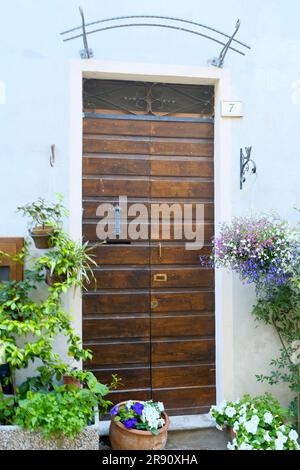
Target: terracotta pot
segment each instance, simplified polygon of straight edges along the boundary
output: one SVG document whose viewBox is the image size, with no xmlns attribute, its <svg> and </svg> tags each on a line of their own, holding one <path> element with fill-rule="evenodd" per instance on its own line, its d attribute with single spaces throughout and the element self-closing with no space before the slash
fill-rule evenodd
<svg viewBox="0 0 300 470">
<path fill-rule="evenodd" d="M 228 427 L 229 436 L 231 440 L 231 441 L 236 437 L 236 433 L 233 429 L 232 427 Z"/>
<path fill-rule="evenodd" d="M 71 385 L 75 386 L 79 388 L 82 388 L 82 385 L 80 381 L 74 377 L 65 375 L 63 377 L 63 384 L 66 385 Z"/>
<path fill-rule="evenodd" d="M 48 226 L 49 227 L 34 227 L 30 232 L 30 234 L 34 241 L 35 246 L 39 249 L 47 249 L 52 247 L 53 245 L 51 242 L 51 238 L 53 234 L 53 228 Z"/>
<path fill-rule="evenodd" d="M 167 441 L 167 434 L 169 426 L 169 419 L 167 414 L 163 412 L 163 417 L 165 420 L 165 425 L 158 430 L 158 435 L 153 435 L 151 432 L 134 429 L 128 429 L 121 423 L 112 418 L 110 426 L 109 436 L 111 445 L 114 450 L 160 450 L 164 449 Z M 117 405 L 121 405 L 127 402 L 122 402 Z"/>
<path fill-rule="evenodd" d="M 63 283 L 66 279 L 66 277 L 62 276 L 51 275 L 50 272 L 51 271 L 47 269 L 46 272 L 45 282 L 50 286 L 52 286 L 56 283 Z"/>
</svg>

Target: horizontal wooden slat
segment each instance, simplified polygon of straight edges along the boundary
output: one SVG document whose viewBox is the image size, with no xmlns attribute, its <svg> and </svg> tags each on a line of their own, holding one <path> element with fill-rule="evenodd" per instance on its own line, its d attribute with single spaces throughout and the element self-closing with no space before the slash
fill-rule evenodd
<svg viewBox="0 0 300 470">
<path fill-rule="evenodd" d="M 146 389 L 151 387 L 150 365 L 147 367 L 142 367 L 122 368 L 116 367 L 111 369 L 107 369 L 93 370 L 94 374 L 100 382 L 107 384 L 111 383 L 112 374 L 117 374 L 122 380 L 121 384 L 119 385 L 118 390 L 135 389 Z"/>
<path fill-rule="evenodd" d="M 200 250 L 187 250 L 184 244 L 173 245 L 166 242 L 161 242 L 161 250 L 159 250 L 159 244 L 154 244 L 154 241 L 150 247 L 151 263 L 156 265 L 173 264 L 190 264 L 199 266 L 200 261 L 199 256 L 208 256 L 211 252 L 211 246 L 205 246 Z"/>
<path fill-rule="evenodd" d="M 160 219 L 163 208 L 165 212 L 165 204 L 167 204 L 170 211 L 164 217 L 169 217 L 172 222 L 174 219 L 174 208 L 177 212 L 177 204 L 180 208 L 179 211 L 185 218 L 185 220 L 190 220 L 189 209 L 185 209 L 185 204 L 192 205 L 192 218 L 194 221 L 196 214 L 196 204 L 204 204 L 204 217 L 206 222 L 210 221 L 214 219 L 214 206 L 212 202 L 204 201 L 206 202 L 188 200 L 178 199 L 175 201 L 171 199 L 164 199 L 164 201 L 159 201 L 150 198 L 149 201 L 145 198 L 136 198 L 132 200 L 132 198 L 127 201 L 128 220 L 131 220 L 136 217 L 136 213 L 133 209 L 133 204 L 143 204 L 147 210 L 150 217 L 152 206 L 152 211 L 154 211 L 154 204 L 160 204 Z M 97 209 L 101 203 L 105 202 L 114 205 L 119 203 L 118 197 L 108 197 L 106 200 L 83 200 L 83 219 L 101 219 L 97 215 Z M 175 206 L 172 210 L 173 204 Z"/>
<path fill-rule="evenodd" d="M 196 407 L 213 405 L 215 402 L 215 387 L 207 387 L 191 388 L 185 387 L 181 389 L 177 388 L 168 390 L 161 390 L 153 389 L 152 393 L 152 397 L 154 401 L 162 401 L 168 411 L 169 408 L 191 408 Z"/>
<path fill-rule="evenodd" d="M 155 365 L 152 369 L 152 380 L 153 388 L 164 388 L 181 387 L 214 385 L 215 379 L 215 371 L 214 365 L 202 365 L 164 366 L 159 366 Z"/>
<path fill-rule="evenodd" d="M 214 130 L 214 123 L 185 122 L 176 121 L 170 122 L 158 121 L 154 122 L 150 121 L 126 120 L 125 119 L 119 120 L 100 118 L 96 119 L 90 118 L 83 119 L 83 129 L 85 134 L 119 135 L 130 136 L 145 136 L 168 137 L 213 138 Z"/>
<path fill-rule="evenodd" d="M 173 197 L 175 198 L 180 197 L 203 198 L 212 198 L 214 194 L 214 187 L 213 182 L 207 181 L 193 181 L 179 180 L 177 181 L 165 179 L 161 180 L 151 178 L 151 197 Z M 119 194 L 125 194 L 124 192 Z"/>
<path fill-rule="evenodd" d="M 215 348 L 214 339 L 180 340 L 157 341 L 153 338 L 151 345 L 152 355 L 151 353 L 152 363 L 171 362 L 176 362 L 209 361 L 214 361 L 215 355 Z"/>
<path fill-rule="evenodd" d="M 188 141 L 182 142 L 183 141 L 174 142 L 167 142 L 169 141 L 161 142 L 150 142 L 149 147 L 149 153 L 152 155 L 165 155 L 169 156 L 174 155 L 186 155 L 204 157 L 212 157 L 213 155 L 214 148 L 212 143 L 206 143 L 202 142 L 192 143 Z"/>
<path fill-rule="evenodd" d="M 96 281 L 97 289 L 130 289 L 149 288 L 150 278 L 150 268 L 144 269 L 131 268 L 127 269 L 105 269 L 103 268 L 101 269 L 94 270 L 94 274 Z M 92 284 L 89 288 L 90 290 L 94 288 L 94 283 L 90 283 Z"/>
<path fill-rule="evenodd" d="M 212 315 L 208 315 L 188 316 L 190 315 L 174 316 L 171 315 L 160 317 L 153 314 L 151 318 L 151 338 L 160 337 L 176 337 L 178 338 L 188 336 L 196 336 L 200 338 L 202 336 L 214 336 L 214 318 Z"/>
<path fill-rule="evenodd" d="M 179 268 L 171 267 L 173 268 L 159 269 L 151 268 L 151 287 L 155 289 L 156 288 L 162 288 L 179 287 L 183 288 L 185 287 L 189 288 L 194 287 L 208 287 L 213 288 L 214 284 L 214 271 L 211 269 L 202 269 L 199 265 L 199 268 L 186 268 L 188 267 Z M 160 281 L 155 279 L 162 274 L 165 274 L 167 277 L 166 281 Z"/>
<path fill-rule="evenodd" d="M 106 396 L 105 399 L 111 400 L 110 401 L 114 404 L 116 404 L 125 401 L 131 400 L 142 401 L 146 401 L 151 399 L 151 389 L 146 390 L 144 389 L 141 390 L 137 389 L 133 389 L 135 390 L 123 391 L 114 391 Z"/>
<path fill-rule="evenodd" d="M 83 153 L 110 153 L 119 154 L 148 154 L 149 150 L 149 144 L 147 141 L 129 140 L 122 140 L 94 139 L 88 139 L 84 138 L 83 143 Z"/>
<path fill-rule="evenodd" d="M 92 319 L 83 319 L 83 333 L 85 340 L 92 340 L 110 338 L 116 339 L 121 338 L 143 338 L 141 337 L 150 338 L 150 315 L 148 318 L 132 317 L 127 316 L 124 318 L 113 318 L 105 319 L 101 318 L 96 320 Z"/>
<path fill-rule="evenodd" d="M 149 293 L 136 291 L 136 293 L 128 293 L 124 292 L 100 293 L 83 294 L 83 310 L 84 314 L 111 313 L 145 313 L 149 311 Z"/>
<path fill-rule="evenodd" d="M 127 237 L 126 235 L 126 230 L 124 240 L 132 241 L 143 240 L 148 240 L 175 241 L 173 240 L 195 242 L 197 233 L 197 241 L 207 243 L 211 242 L 214 232 L 214 225 L 211 223 L 206 223 L 203 228 L 203 223 L 194 223 L 186 221 L 184 228 L 181 224 L 165 222 L 156 225 L 152 223 L 152 225 L 143 222 L 138 219 L 138 220 L 130 222 L 127 228 Z M 83 223 L 82 227 L 83 235 L 86 240 L 93 241 L 99 240 L 97 232 L 97 225 L 100 224 L 100 218 L 98 223 Z M 109 222 L 112 235 L 115 227 L 115 219 L 109 219 Z M 109 223 L 106 219 L 103 227 Z M 103 233 L 98 230 L 98 233 Z"/>
<path fill-rule="evenodd" d="M 93 252 L 95 255 L 95 261 L 100 265 L 148 265 L 150 253 L 148 245 L 137 244 L 125 245 L 111 245 L 106 244 L 97 247 Z"/>
<path fill-rule="evenodd" d="M 172 158 L 164 159 L 157 157 L 155 160 L 151 158 L 151 175 L 156 176 L 168 176 L 191 177 L 212 177 L 214 173 L 213 161 L 209 161 L 200 159 L 194 160 L 189 160 L 188 158 L 182 159 L 180 157 L 176 158 Z"/>
<path fill-rule="evenodd" d="M 87 157 L 83 158 L 83 175 L 105 175 L 109 174 L 113 175 L 144 175 L 146 176 L 150 174 L 150 160 L 138 158 L 121 158 L 117 156 L 109 156 L 111 157 L 103 156 L 97 157 Z"/>
<path fill-rule="evenodd" d="M 111 342 L 113 343 L 108 342 L 97 344 L 90 344 L 84 345 L 93 351 L 93 358 L 85 364 L 90 368 L 99 365 L 115 365 L 117 366 L 121 364 L 148 364 L 150 361 L 150 344 L 148 340 L 144 342 Z"/>
<path fill-rule="evenodd" d="M 106 178 L 83 179 L 83 184 L 82 188 L 83 192 L 83 196 L 116 196 L 141 197 L 141 196 L 145 197 L 149 196 L 150 190 L 149 179 L 145 178 L 134 179 L 130 180 L 126 179 L 110 178 Z"/>
<path fill-rule="evenodd" d="M 153 312 L 187 312 L 196 311 L 194 312 L 209 311 L 207 312 L 213 311 L 214 307 L 214 293 L 212 292 L 186 291 L 188 290 L 182 288 L 182 292 L 174 291 L 165 292 L 161 291 L 153 291 L 151 297 L 151 303 L 156 302 L 157 306 L 153 308 Z"/>
</svg>

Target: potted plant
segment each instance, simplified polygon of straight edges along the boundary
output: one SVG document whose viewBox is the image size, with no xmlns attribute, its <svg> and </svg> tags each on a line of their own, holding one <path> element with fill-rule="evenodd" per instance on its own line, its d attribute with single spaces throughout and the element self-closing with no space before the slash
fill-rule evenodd
<svg viewBox="0 0 300 470">
<path fill-rule="evenodd" d="M 299 450 L 298 435 L 289 421 L 290 417 L 288 411 L 283 409 L 278 401 L 271 394 L 267 394 L 253 398 L 246 394 L 241 400 L 233 401 L 223 401 L 217 406 L 212 406 L 210 412 L 215 421 L 217 429 L 221 430 L 229 428 L 231 441 L 227 445 L 228 449 L 233 450 Z"/>
<path fill-rule="evenodd" d="M 111 411 L 111 421 L 109 435 L 112 448 L 118 450 L 159 450 L 164 449 L 167 439 L 167 434 L 169 426 L 169 419 L 161 402 L 145 401 L 135 401 L 130 400 L 118 404 L 113 407 Z"/>
<path fill-rule="evenodd" d="M 28 216 L 30 219 L 30 225 L 29 232 L 34 241 L 36 247 L 40 249 L 46 249 L 54 245 L 53 237 L 55 230 L 61 228 L 62 218 L 68 214 L 68 212 L 62 204 L 62 196 L 57 194 L 58 202 L 56 203 L 49 202 L 42 198 L 38 198 L 38 200 L 30 204 L 18 207 L 17 211 L 21 212 L 24 216 Z"/>
<path fill-rule="evenodd" d="M 83 286 L 90 283 L 95 278 L 93 273 L 92 266 L 97 266 L 96 262 L 92 258 L 92 253 L 93 247 L 89 246 L 87 242 L 83 243 L 72 240 L 66 232 L 62 231 L 58 231 L 53 237 L 55 244 L 54 248 L 43 255 L 36 260 L 35 266 L 41 273 L 44 269 L 46 272 L 46 283 L 51 286 L 58 284 L 64 284 L 69 287 L 74 286 Z"/>
</svg>

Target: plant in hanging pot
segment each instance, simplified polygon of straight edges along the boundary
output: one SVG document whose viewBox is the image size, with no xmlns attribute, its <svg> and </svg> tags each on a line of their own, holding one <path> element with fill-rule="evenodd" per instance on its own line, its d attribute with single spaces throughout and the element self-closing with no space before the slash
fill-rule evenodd
<svg viewBox="0 0 300 470">
<path fill-rule="evenodd" d="M 58 202 L 56 203 L 49 202 L 42 198 L 38 198 L 38 200 L 30 204 L 18 207 L 17 211 L 30 218 L 30 225 L 29 232 L 34 241 L 36 248 L 45 249 L 52 247 L 56 241 L 52 238 L 56 231 L 60 229 L 62 224 L 62 218 L 68 215 L 68 211 L 62 204 L 62 196 L 57 194 Z"/>
<path fill-rule="evenodd" d="M 92 256 L 93 247 L 89 246 L 87 242 L 83 243 L 72 240 L 66 232 L 60 231 L 53 236 L 54 244 L 54 248 L 37 259 L 34 267 L 41 272 L 46 270 L 46 276 L 45 280 L 48 285 L 53 286 L 61 284 L 68 288 L 72 286 L 83 286 L 90 283 L 95 280 L 92 267 L 97 265 Z"/>
<path fill-rule="evenodd" d="M 159 450 L 164 449 L 167 441 L 167 434 L 169 426 L 169 419 L 164 409 L 163 403 L 159 402 L 145 401 L 138 401 L 130 400 L 119 403 L 111 409 L 111 420 L 109 436 L 112 448 L 116 450 Z"/>
</svg>

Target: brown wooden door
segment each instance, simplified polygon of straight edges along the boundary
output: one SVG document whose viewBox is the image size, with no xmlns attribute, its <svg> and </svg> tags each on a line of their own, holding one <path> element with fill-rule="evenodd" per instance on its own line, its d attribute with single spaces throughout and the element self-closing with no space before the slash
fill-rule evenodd
<svg viewBox="0 0 300 470">
<path fill-rule="evenodd" d="M 165 119 L 142 116 L 138 119 L 122 116 L 90 115 L 84 119 L 83 176 L 83 236 L 92 242 L 96 240 L 97 208 L 100 202 L 117 202 L 120 195 L 128 195 L 128 206 L 139 201 L 150 208 L 151 203 L 205 204 L 205 246 L 201 251 L 185 250 L 185 240 L 176 239 L 171 222 L 171 239 L 167 239 L 161 230 L 154 232 L 148 227 L 149 239 L 144 241 L 128 240 L 118 244 L 105 244 L 95 249 L 98 267 L 95 271 L 97 291 L 90 290 L 83 295 L 83 336 L 85 345 L 93 350 L 93 360 L 86 365 L 103 381 L 108 381 L 112 373 L 118 373 L 122 378 L 123 385 L 112 396 L 113 401 L 132 399 L 150 399 L 163 401 L 170 414 L 189 414 L 206 412 L 215 399 L 214 282 L 214 271 L 199 267 L 199 255 L 210 251 L 209 243 L 214 230 L 213 183 L 213 122 L 206 119 Z"/>
</svg>

